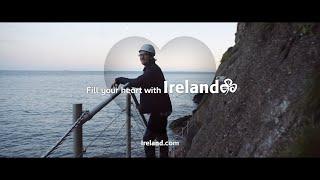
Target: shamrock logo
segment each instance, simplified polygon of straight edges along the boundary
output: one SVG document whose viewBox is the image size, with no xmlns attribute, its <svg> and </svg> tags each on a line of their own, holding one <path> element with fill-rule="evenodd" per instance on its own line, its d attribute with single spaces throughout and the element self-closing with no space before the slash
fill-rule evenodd
<svg viewBox="0 0 320 180">
<path fill-rule="evenodd" d="M 233 81 L 232 80 L 228 78 L 229 79 L 225 79 L 224 82 L 224 84 L 220 85 L 220 91 L 225 94 L 226 94 L 230 91 L 232 93 L 234 93 L 235 92 L 237 88 L 237 84 L 233 83 Z"/>
</svg>

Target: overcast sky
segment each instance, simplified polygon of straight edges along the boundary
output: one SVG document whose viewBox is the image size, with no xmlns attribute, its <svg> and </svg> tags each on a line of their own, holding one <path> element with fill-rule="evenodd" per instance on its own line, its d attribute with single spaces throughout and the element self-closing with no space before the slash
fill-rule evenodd
<svg viewBox="0 0 320 180">
<path fill-rule="evenodd" d="M 0 70 L 104 70 L 105 61 L 111 49 L 115 44 L 128 37 L 139 37 L 147 39 L 159 48 L 159 56 L 163 47 L 170 49 L 170 54 L 165 56 L 172 56 L 173 51 L 178 52 L 181 42 L 177 43 L 172 43 L 174 38 L 179 40 L 179 37 L 190 37 L 192 41 L 184 42 L 204 45 L 210 50 L 214 58 L 214 64 L 218 65 L 223 54 L 229 47 L 234 45 L 234 41 L 236 29 L 236 23 L 0 23 Z M 164 70 L 181 70 L 189 68 L 195 64 L 178 61 L 164 65 Z M 190 46 L 185 44 L 185 47 L 190 49 L 184 53 L 185 57 L 199 56 L 195 52 L 203 52 L 191 49 L 197 45 Z M 123 62 L 124 69 L 137 65 Z M 132 59 L 137 62 L 137 52 Z M 132 68 L 141 70 L 141 66 Z M 159 64 L 161 60 L 161 55 L 159 58 Z M 207 50 L 202 51 L 207 53 Z"/>
</svg>

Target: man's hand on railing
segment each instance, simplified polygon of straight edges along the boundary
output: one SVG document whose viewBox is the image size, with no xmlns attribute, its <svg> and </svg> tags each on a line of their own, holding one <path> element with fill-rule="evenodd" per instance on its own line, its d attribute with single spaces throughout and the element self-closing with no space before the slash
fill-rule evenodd
<svg viewBox="0 0 320 180">
<path fill-rule="evenodd" d="M 116 79 L 115 79 L 112 84 L 111 87 L 112 88 L 118 88 L 119 84 L 117 83 Z"/>
</svg>

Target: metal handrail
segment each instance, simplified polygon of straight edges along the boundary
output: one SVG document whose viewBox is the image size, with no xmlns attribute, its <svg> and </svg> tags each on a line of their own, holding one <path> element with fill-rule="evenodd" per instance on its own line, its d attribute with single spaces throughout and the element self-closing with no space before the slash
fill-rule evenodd
<svg viewBox="0 0 320 180">
<path fill-rule="evenodd" d="M 96 106 L 90 111 L 84 111 L 81 115 L 73 124 L 64 135 L 65 136 L 62 136 L 50 150 L 46 152 L 46 154 L 41 157 L 45 158 L 47 157 L 55 150 L 63 143 L 67 136 L 69 136 L 72 131 L 80 125 L 82 125 L 91 119 L 101 110 L 119 95 L 121 94 L 121 90 L 119 90 L 120 88 L 118 88 L 116 93 L 113 94 L 108 98 Z M 133 98 L 136 105 L 136 107 L 140 107 L 136 97 L 134 93 L 130 93 Z M 144 116 L 140 111 L 138 108 L 139 113 L 143 120 L 143 122 L 146 128 L 147 122 Z M 122 88 L 123 89 L 129 87 L 129 83 L 126 83 Z"/>
</svg>

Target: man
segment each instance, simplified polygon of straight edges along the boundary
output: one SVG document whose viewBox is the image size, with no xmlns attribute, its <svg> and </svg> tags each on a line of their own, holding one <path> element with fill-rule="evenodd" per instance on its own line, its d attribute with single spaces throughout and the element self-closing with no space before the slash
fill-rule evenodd
<svg viewBox="0 0 320 180">
<path fill-rule="evenodd" d="M 164 143 L 168 141 L 167 130 L 166 132 L 167 120 L 168 116 L 172 113 L 172 107 L 170 98 L 168 94 L 164 93 L 164 83 L 165 79 L 161 69 L 155 62 L 157 60 L 153 57 L 155 56 L 155 51 L 153 46 L 149 44 L 144 44 L 139 51 L 139 55 L 141 63 L 145 66 L 143 70 L 143 74 L 135 79 L 130 79 L 122 77 L 119 77 L 114 80 L 112 87 L 116 87 L 120 84 L 125 84 L 129 82 L 131 87 L 142 88 L 142 92 L 140 95 L 140 105 L 139 109 L 142 114 L 150 113 L 150 117 L 148 122 L 146 131 L 143 138 L 144 142 L 157 140 Z M 155 146 L 148 146 L 146 145 L 144 146 L 146 157 L 155 157 Z M 160 146 L 160 158 L 168 157 L 168 146 Z M 161 89 L 161 93 L 144 93 L 144 89 L 149 89 L 153 87 L 155 88 L 157 87 Z"/>
</svg>

